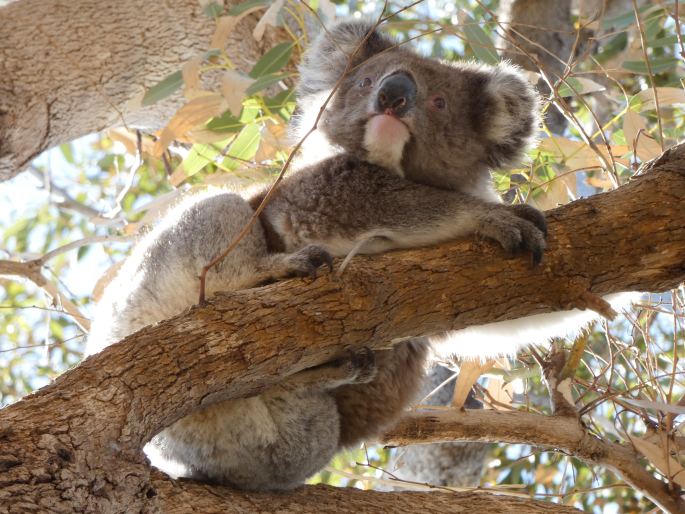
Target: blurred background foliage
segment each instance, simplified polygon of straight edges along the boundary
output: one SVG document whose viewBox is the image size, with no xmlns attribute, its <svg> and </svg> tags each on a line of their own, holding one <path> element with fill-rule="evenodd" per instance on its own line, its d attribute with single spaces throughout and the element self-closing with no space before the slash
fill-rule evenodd
<svg viewBox="0 0 685 514">
<path fill-rule="evenodd" d="M 56 249 L 43 268 L 44 275 L 87 318 L 92 312 L 93 304 L 136 238 L 183 194 L 205 187 L 243 188 L 272 181 L 287 160 L 292 143 L 286 127 L 296 108 L 293 90 L 299 60 L 317 26 L 338 16 L 379 16 L 382 2 L 281 1 L 251 0 L 228 9 L 206 1 L 207 23 L 220 20 L 212 47 L 146 93 L 144 105 L 181 92 L 188 101 L 165 128 L 149 134 L 121 128 L 88 136 L 49 151 L 35 160 L 30 170 L 0 185 L 1 229 L 0 259 L 29 260 Z M 545 124 L 524 168 L 493 171 L 495 183 L 507 202 L 529 202 L 546 209 L 620 186 L 634 174 L 640 165 L 675 143 L 684 131 L 683 61 L 685 56 L 677 2 L 587 2 L 575 4 L 565 34 L 576 42 L 559 71 L 544 68 L 530 71 L 531 82 L 544 82 L 547 120 L 563 112 L 561 124 Z M 598 322 L 585 337 L 563 343 L 581 352 L 573 387 L 586 424 L 601 438 L 625 441 L 627 436 L 648 442 L 661 430 L 672 436 L 671 456 L 680 464 L 680 415 L 685 414 L 681 365 L 678 350 L 682 337 L 683 289 L 645 299 L 614 323 Z M 84 340 L 84 329 L 40 288 L 21 277 L 0 277 L 0 404 L 5 406 L 40 387 L 80 361 Z M 655 507 L 608 470 L 593 469 L 573 457 L 518 445 L 491 445 L 481 485 L 572 504 L 592 512 L 647 512 Z M 389 31 L 424 54 L 443 59 L 473 59 L 493 63 L 506 43 L 506 32 L 498 16 L 499 2 L 427 0 L 413 4 L 389 1 L 385 12 L 401 11 L 386 23 Z M 500 360 L 479 379 L 475 392 L 486 408 L 550 410 L 538 364 L 524 351 L 516 360 Z M 391 453 L 375 446 L 340 454 L 314 481 L 368 488 L 423 487 L 394 481 Z M 268 51 L 246 76 L 235 71 L 229 50 L 219 50 L 226 31 L 244 15 L 253 12 L 286 31 L 288 39 Z M 678 482 L 678 471 L 652 457 L 644 461 L 662 480 Z M 204 90 L 205 77 L 222 72 L 220 91 Z"/>
</svg>

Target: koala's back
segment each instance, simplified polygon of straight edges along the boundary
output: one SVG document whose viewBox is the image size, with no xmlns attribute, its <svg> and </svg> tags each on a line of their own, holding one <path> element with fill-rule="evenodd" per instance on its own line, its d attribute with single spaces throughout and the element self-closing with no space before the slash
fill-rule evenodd
<svg viewBox="0 0 685 514">
<path fill-rule="evenodd" d="M 288 489 L 298 486 L 328 463 L 338 448 L 340 422 L 335 401 L 328 392 L 290 391 L 277 387 L 259 396 L 216 403 L 183 418 L 157 436 L 153 441 L 165 458 L 184 463 L 190 477 L 229 484 L 238 488 L 251 490 Z"/>
<path fill-rule="evenodd" d="M 243 227 L 253 215 L 253 211 L 239 195 L 223 191 L 213 191 L 195 195 L 170 210 L 159 224 L 138 243 L 123 264 L 116 277 L 107 287 L 97 307 L 85 351 L 86 355 L 91 355 L 143 327 L 174 316 L 197 303 L 199 292 L 199 276 L 203 266 L 228 245 L 236 233 L 236 226 Z M 238 250 L 231 254 L 207 275 L 208 295 L 221 290 L 236 290 L 248 286 L 251 282 L 256 262 L 266 253 L 266 244 L 260 227 L 256 227 L 242 239 Z"/>
<path fill-rule="evenodd" d="M 339 430 L 338 412 L 334 399 L 324 390 L 285 390 L 278 386 L 257 397 L 220 402 L 201 409 L 178 421 L 154 438 L 148 451 L 154 465 L 172 473 L 181 464 L 180 475 L 199 477 L 231 484 L 244 489 L 283 489 L 295 487 L 326 464 L 338 448 Z M 95 353 L 143 327 L 179 314 L 197 302 L 200 271 L 210 260 L 224 250 L 255 213 L 241 196 L 225 192 L 212 192 L 193 197 L 168 213 L 163 222 L 138 244 L 106 291 L 98 306 L 87 345 L 87 355 Z M 207 294 L 253 287 L 265 276 L 262 268 L 271 264 L 263 231 L 257 223 L 234 250 L 207 276 Z"/>
</svg>

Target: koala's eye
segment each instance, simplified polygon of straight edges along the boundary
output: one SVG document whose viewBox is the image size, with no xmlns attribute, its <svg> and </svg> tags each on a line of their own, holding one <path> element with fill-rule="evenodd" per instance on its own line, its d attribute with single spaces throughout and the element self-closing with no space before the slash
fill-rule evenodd
<svg viewBox="0 0 685 514">
<path fill-rule="evenodd" d="M 445 109 L 447 104 L 445 98 L 441 96 L 437 95 L 432 97 L 431 101 L 431 105 L 436 109 L 440 110 L 444 110 Z"/>
<path fill-rule="evenodd" d="M 360 88 L 366 88 L 370 86 L 372 82 L 372 80 L 368 77 L 367 77 L 362 80 L 358 84 Z"/>
</svg>

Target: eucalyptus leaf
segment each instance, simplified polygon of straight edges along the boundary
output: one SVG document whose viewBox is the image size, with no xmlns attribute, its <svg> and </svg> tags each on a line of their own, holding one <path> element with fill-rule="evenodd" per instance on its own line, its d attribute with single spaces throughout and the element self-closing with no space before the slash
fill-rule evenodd
<svg viewBox="0 0 685 514">
<path fill-rule="evenodd" d="M 149 89 L 145 94 L 142 101 L 142 106 L 148 106 L 153 104 L 164 98 L 168 97 L 180 88 L 183 83 L 182 73 L 180 70 L 168 76 L 157 84 Z"/>
<path fill-rule="evenodd" d="M 277 45 L 267 52 L 255 65 L 249 73 L 250 77 L 257 79 L 277 72 L 287 64 L 292 54 L 294 46 L 292 42 L 286 42 Z"/>
<path fill-rule="evenodd" d="M 254 82 L 247 88 L 246 92 L 248 95 L 252 95 L 277 83 L 291 76 L 289 73 L 282 73 L 280 74 L 269 75 L 261 77 Z"/>
<path fill-rule="evenodd" d="M 271 4 L 271 0 L 248 0 L 232 7 L 228 12 L 228 15 L 233 16 L 237 16 L 243 13 L 256 7 L 264 6 L 265 7 Z"/>
<path fill-rule="evenodd" d="M 464 13 L 461 28 L 476 58 L 485 63 L 490 64 L 497 64 L 500 60 L 491 38 L 485 32 L 470 16 Z"/>
<path fill-rule="evenodd" d="M 237 117 L 233 116 L 231 112 L 227 111 L 226 113 L 214 118 L 207 123 L 206 127 L 212 131 L 233 133 L 242 130 L 243 125 Z"/>
</svg>

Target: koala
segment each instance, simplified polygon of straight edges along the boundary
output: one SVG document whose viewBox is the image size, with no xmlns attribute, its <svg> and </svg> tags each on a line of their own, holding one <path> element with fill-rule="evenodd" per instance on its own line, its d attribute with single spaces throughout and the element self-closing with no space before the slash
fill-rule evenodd
<svg viewBox="0 0 685 514">
<path fill-rule="evenodd" d="M 489 67 L 468 63 L 446 64 L 402 48 L 367 22 L 352 21 L 338 24 L 317 39 L 303 62 L 298 93 L 300 108 L 296 130 L 308 130 L 307 122 L 317 115 L 323 99 L 339 81 L 339 87 L 322 115 L 318 131 L 302 157 L 312 163 L 285 178 L 253 227 L 234 250 L 207 275 L 207 294 L 249 288 L 290 276 L 314 275 L 319 267 L 337 257 L 427 245 L 474 233 L 495 240 L 507 253 L 528 252 L 538 264 L 547 245 L 544 215 L 531 207 L 502 205 L 489 182 L 489 169 L 517 163 L 535 134 L 538 104 L 535 92 L 511 65 Z M 182 465 L 182 475 L 253 490 L 294 488 L 322 468 L 338 450 L 375 437 L 398 419 L 420 389 L 430 344 L 420 337 L 397 344 L 390 350 L 352 352 L 324 365 L 301 371 L 255 397 L 218 402 L 182 418 L 152 439 L 147 452 L 162 459 L 157 465 L 169 471 L 175 463 Z M 201 267 L 222 251 L 248 221 L 266 192 L 245 198 L 233 192 L 215 191 L 190 198 L 176 208 L 136 246 L 98 304 L 86 350 L 90 355 L 147 325 L 178 314 L 196 302 Z"/>
</svg>

